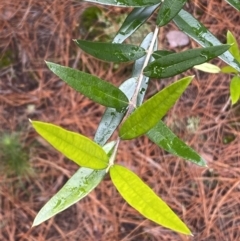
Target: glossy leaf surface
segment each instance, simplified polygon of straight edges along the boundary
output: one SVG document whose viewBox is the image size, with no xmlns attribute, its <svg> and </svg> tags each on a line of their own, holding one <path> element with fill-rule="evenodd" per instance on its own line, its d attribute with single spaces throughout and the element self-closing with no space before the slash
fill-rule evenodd
<svg viewBox="0 0 240 241">
<path fill-rule="evenodd" d="M 220 45 L 221 43 L 205 26 L 196 19 L 189 13 L 184 10 L 181 10 L 175 17 L 173 20 L 180 30 L 181 30 L 193 39 L 198 43 L 204 47 L 208 47 L 213 46 Z M 221 59 L 229 65 L 236 69 L 240 72 L 240 65 L 235 59 L 229 51 L 227 51 L 218 57 Z"/>
<path fill-rule="evenodd" d="M 204 64 L 196 65 L 194 67 L 195 69 L 200 70 L 204 72 L 211 73 L 217 73 L 221 72 L 221 70 L 218 66 L 208 63 L 202 63 Z"/>
<path fill-rule="evenodd" d="M 186 77 L 170 85 L 149 99 L 133 112 L 126 120 L 121 127 L 119 132 L 119 136 L 124 140 L 131 139 L 135 138 L 147 132 L 157 124 L 158 122 L 167 112 L 174 104 L 178 99 L 190 83 L 193 77 Z"/>
<path fill-rule="evenodd" d="M 240 11 L 240 1 L 238 0 L 224 0 L 227 2 L 233 7 L 237 10 Z"/>
<path fill-rule="evenodd" d="M 236 103 L 237 103 L 238 99 L 239 101 L 240 95 L 240 77 L 238 76 L 234 76 L 231 81 L 230 84 L 230 93 L 232 105 Z"/>
<path fill-rule="evenodd" d="M 97 58 L 105 61 L 114 62 L 125 62 L 134 61 L 140 58 L 146 54 L 145 50 L 143 48 L 133 45 L 128 44 L 108 43 L 98 42 L 94 42 L 83 40 L 75 40 L 76 44 L 83 50 L 87 53 Z"/>
<path fill-rule="evenodd" d="M 190 147 L 177 137 L 162 121 L 159 121 L 157 125 L 150 130 L 147 134 L 148 138 L 160 147 L 169 152 L 180 157 L 192 162 L 201 166 L 206 166 L 206 163 L 204 159 L 196 152 Z"/>
<path fill-rule="evenodd" d="M 206 48 L 194 49 L 188 50 L 183 52 L 170 54 L 159 58 L 154 61 L 147 66 L 144 70 L 144 75 L 154 78 L 165 78 L 177 75 L 191 68 L 196 65 L 203 63 L 221 54 L 227 50 L 230 46 L 228 45 L 222 45 L 218 46 L 215 46 Z"/>
<path fill-rule="evenodd" d="M 158 13 L 156 24 L 160 27 L 165 25 L 171 21 L 178 13 L 183 7 L 185 4 L 187 0 L 165 0 L 167 1 L 163 1 L 163 2 L 160 9 Z"/>
<path fill-rule="evenodd" d="M 111 108 L 107 108 L 102 118 L 95 135 L 94 140 L 97 143 L 101 146 L 105 144 L 108 139 L 109 139 L 120 123 L 124 116 L 126 111 L 124 112 L 117 112 L 115 109 Z M 129 99 L 130 100 L 134 92 L 137 82 L 136 78 L 131 78 L 127 80 L 118 88 L 125 93 L 125 94 Z"/>
<path fill-rule="evenodd" d="M 111 84 L 98 78 L 98 77 L 70 68 L 66 67 L 50 62 L 46 62 L 50 70 L 69 85 L 76 90 L 96 102 L 105 106 L 116 108 L 119 112 L 123 109 L 128 106 L 128 99 L 118 88 Z"/>
<path fill-rule="evenodd" d="M 105 169 L 108 165 L 108 157 L 103 149 L 98 145 L 94 142 L 88 138 L 84 136 L 74 132 L 68 131 L 58 126 L 48 123 L 36 121 L 31 122 L 36 131 L 47 141 L 55 148 L 67 157 L 79 165 L 82 166 L 95 169 Z"/>
<path fill-rule="evenodd" d="M 231 46 L 229 50 L 234 57 L 237 61 L 240 61 L 240 52 L 237 41 L 236 40 L 236 39 L 230 31 L 228 31 L 227 34 L 227 44 L 230 44 Z"/>
<path fill-rule="evenodd" d="M 159 3 L 161 1 L 157 0 L 86 0 L 84 1 L 91 2 L 106 5 L 108 5 L 120 7 L 140 7 L 151 6 Z"/>
<path fill-rule="evenodd" d="M 142 26 L 152 14 L 159 5 L 159 4 L 156 5 L 143 8 L 135 8 L 130 12 L 125 20 L 114 38 L 113 43 L 121 43 L 130 36 L 141 26 Z"/>
<path fill-rule="evenodd" d="M 154 193 L 152 189 L 148 186 L 135 174 L 131 171 L 124 167 L 119 165 L 115 165 L 110 168 L 110 173 L 111 179 L 118 191 L 128 204 L 137 210 L 140 214 L 158 224 L 175 231 L 184 234 L 191 235 L 191 232 L 188 228 L 178 217 L 163 200 Z"/>
<path fill-rule="evenodd" d="M 36 216 L 32 226 L 36 226 L 47 220 L 57 214 L 61 212 L 74 204 L 89 194 L 102 180 L 106 173 L 106 169 L 102 170 L 95 170 L 83 167 L 78 169 L 78 170 L 66 183 L 47 203 L 43 206 Z M 103 147 L 104 151 L 109 155 L 109 153 L 113 147 L 115 143 L 111 142 Z"/>
</svg>

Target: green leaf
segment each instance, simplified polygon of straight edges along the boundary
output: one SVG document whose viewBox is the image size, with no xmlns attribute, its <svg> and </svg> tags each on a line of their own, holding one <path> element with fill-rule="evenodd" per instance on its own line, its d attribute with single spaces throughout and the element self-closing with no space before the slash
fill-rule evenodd
<svg viewBox="0 0 240 241">
<path fill-rule="evenodd" d="M 101 181 L 106 174 L 106 170 L 94 170 L 87 168 L 82 167 L 78 170 L 58 192 L 44 205 L 35 218 L 32 226 L 36 226 L 47 220 L 57 214 L 61 212 L 77 202 L 89 194 Z"/>
<path fill-rule="evenodd" d="M 111 108 L 107 108 L 102 118 L 95 135 L 94 140 L 97 143 L 101 146 L 105 144 L 108 139 L 109 139 L 120 123 L 124 116 L 126 111 L 122 112 L 117 112 L 115 109 Z M 129 100 L 132 98 L 133 93 L 134 93 L 137 82 L 136 78 L 131 78 L 127 80 L 118 88 L 125 93 Z"/>
<path fill-rule="evenodd" d="M 108 82 L 104 81 L 97 77 L 77 70 L 49 62 L 46 62 L 50 70 L 69 85 L 76 90 L 94 101 L 108 107 L 112 107 L 118 109 L 116 110 L 121 111 L 128 106 L 128 100 L 126 96 L 116 87 Z"/>
<path fill-rule="evenodd" d="M 197 153 L 195 151 L 176 136 L 162 121 L 159 121 L 157 125 L 152 128 L 147 134 L 148 138 L 160 147 L 169 152 L 180 157 L 197 164 L 201 166 L 207 166 L 205 160 Z"/>
<path fill-rule="evenodd" d="M 184 91 L 190 83 L 193 78 L 193 76 L 189 77 L 186 77 L 170 85 L 149 99 L 133 112 L 122 125 L 119 132 L 119 136 L 124 140 L 131 139 L 135 138 L 147 132 L 157 124 L 158 122 L 167 112 L 174 104 Z"/>
<path fill-rule="evenodd" d="M 109 5 L 119 7 L 140 7 L 151 6 L 159 3 L 159 0 L 86 0 L 84 1 L 91 2 L 104 5 Z"/>
<path fill-rule="evenodd" d="M 221 71 L 221 70 L 218 66 L 208 63 L 202 63 L 204 64 L 196 65 L 194 67 L 195 69 L 200 70 L 204 72 L 211 73 L 220 73 Z"/>
<path fill-rule="evenodd" d="M 76 44 L 83 50 L 87 53 L 97 58 L 105 61 L 114 62 L 123 62 L 134 61 L 140 58 L 146 54 L 145 50 L 143 48 L 133 45 L 128 44 L 108 43 L 98 42 L 94 42 L 83 40 L 75 40 Z"/>
<path fill-rule="evenodd" d="M 84 136 L 77 133 L 68 131 L 58 126 L 48 123 L 41 122 L 37 121 L 32 121 L 31 123 L 36 131 L 55 148 L 67 157 L 79 165 L 82 166 L 95 169 L 105 169 L 108 165 L 108 157 L 102 148 L 88 138 Z"/>
<path fill-rule="evenodd" d="M 227 35 L 227 44 L 231 45 L 230 49 L 229 50 L 230 52 L 234 57 L 237 61 L 240 61 L 240 52 L 237 41 L 236 40 L 236 39 L 232 33 L 228 30 Z"/>
<path fill-rule="evenodd" d="M 234 76 L 231 81 L 230 84 L 230 93 L 232 105 L 236 103 L 237 103 L 238 99 L 239 101 L 240 95 L 240 77 L 238 76 Z"/>
<path fill-rule="evenodd" d="M 188 0 L 166 0 L 168 1 L 163 1 L 162 5 L 158 13 L 156 24 L 160 27 L 165 25 L 171 21 L 178 13 L 183 7 L 187 1 Z"/>
<path fill-rule="evenodd" d="M 225 66 L 221 68 L 221 72 L 224 73 L 238 73 L 238 71 L 234 68 L 230 66 Z"/>
<path fill-rule="evenodd" d="M 52 217 L 66 209 L 79 201 L 89 194 L 102 180 L 106 173 L 106 169 L 102 170 L 94 170 L 87 168 L 82 167 L 78 169 L 78 170 L 66 183 L 40 210 L 35 218 L 32 226 L 36 226 L 47 220 Z M 116 142 L 111 142 L 103 147 L 104 151 L 109 155 L 109 153 L 112 149 Z"/>
<path fill-rule="evenodd" d="M 110 173 L 111 179 L 118 191 L 130 206 L 134 208 L 141 214 L 145 217 L 158 224 L 177 232 L 189 235 L 191 235 L 191 232 L 188 228 L 178 217 L 163 200 L 154 193 L 152 189 L 148 186 L 135 174 L 123 166 L 115 165 L 110 168 Z"/>
<path fill-rule="evenodd" d="M 173 19 L 178 28 L 184 32 L 198 43 L 204 47 L 216 46 L 221 44 L 221 42 L 202 24 L 189 13 L 183 10 L 181 10 L 175 17 L 174 19 Z M 240 72 L 240 64 L 232 55 L 229 51 L 227 51 L 218 57 L 221 59 L 229 65 L 236 69 Z"/>
<path fill-rule="evenodd" d="M 155 10 L 159 5 L 160 4 L 158 4 L 153 6 L 142 8 L 135 8 L 129 13 L 127 17 L 123 23 L 121 27 L 114 38 L 113 43 L 121 43 L 130 36 L 141 26 L 142 26 L 153 13 Z"/>
<path fill-rule="evenodd" d="M 227 2 L 233 7 L 237 10 L 240 11 L 240 1 L 238 0 L 224 0 Z"/>
<path fill-rule="evenodd" d="M 222 45 L 218 46 L 215 46 L 206 48 L 194 49 L 188 50 L 183 52 L 170 54 L 159 58 L 154 61 L 147 66 L 144 70 L 144 75 L 154 78 L 165 78 L 177 75 L 191 68 L 196 65 L 203 63 L 210 60 L 226 51 L 230 46 L 228 45 Z"/>
<path fill-rule="evenodd" d="M 164 56 L 171 55 L 169 54 L 173 54 L 176 52 L 165 50 L 156 50 L 158 51 L 154 51 L 152 55 L 152 57 L 155 57 L 153 58 L 158 59 Z"/>
</svg>

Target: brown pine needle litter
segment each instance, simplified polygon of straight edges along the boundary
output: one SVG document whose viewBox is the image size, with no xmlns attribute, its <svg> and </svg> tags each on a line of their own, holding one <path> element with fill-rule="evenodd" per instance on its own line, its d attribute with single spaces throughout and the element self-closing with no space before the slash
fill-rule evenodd
<svg viewBox="0 0 240 241">
<path fill-rule="evenodd" d="M 17 0 L 13 1 L 4 0 L 0 2 L 0 138 L 7 134 L 18 133 L 20 153 L 27 153 L 26 163 L 32 171 L 20 176 L 6 172 L 0 160 L 0 241 L 53 241 L 57 240 L 112 241 L 155 241 L 160 240 L 189 241 L 240 241 L 240 161 L 239 147 L 240 137 L 240 109 L 239 104 L 231 107 L 229 100 L 229 85 L 230 77 L 226 75 L 210 75 L 193 70 L 186 74 L 195 74 L 196 79 L 164 120 L 172 130 L 202 155 L 207 161 L 209 168 L 201 168 L 169 154 L 158 148 L 144 136 L 134 141 L 121 143 L 117 161 L 133 170 L 169 204 L 193 232 L 194 238 L 180 235 L 159 226 L 147 220 L 126 204 L 112 185 L 109 176 L 86 198 L 55 217 L 37 227 L 31 229 L 33 220 L 39 210 L 62 186 L 78 168 L 75 164 L 63 157 L 35 133 L 29 124 L 28 119 L 50 122 L 93 138 L 96 129 L 104 109 L 67 86 L 47 69 L 44 60 L 48 60 L 85 71 L 112 82 L 117 86 L 130 75 L 130 67 L 126 63 L 117 70 L 114 65 L 98 61 L 81 52 L 71 39 L 86 38 L 81 21 L 81 15 L 86 8 L 93 5 L 81 2 L 60 0 Z M 193 4 L 188 4 L 187 8 L 213 32 L 224 43 L 228 28 L 240 41 L 239 14 L 222 0 L 195 0 Z M 125 13 L 130 9 L 101 7 L 105 19 Z M 166 81 L 152 81 L 149 91 L 150 96 L 170 83 Z M 161 30 L 160 39 L 163 48 L 169 48 L 165 36 L 168 31 L 177 28 L 171 24 Z M 219 59 L 212 61 L 219 66 L 224 66 Z M 186 48 L 191 48 L 198 45 L 192 41 Z M 99 31 L 95 37 L 103 37 L 103 32 Z M 0 146 L 0 159 L 4 157 Z M 154 21 L 157 16 L 153 16 L 149 22 Z"/>
</svg>

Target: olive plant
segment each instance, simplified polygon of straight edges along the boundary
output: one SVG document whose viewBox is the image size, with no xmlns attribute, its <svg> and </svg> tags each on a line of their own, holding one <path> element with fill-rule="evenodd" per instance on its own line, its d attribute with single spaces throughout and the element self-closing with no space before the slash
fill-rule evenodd
<svg viewBox="0 0 240 241">
<path fill-rule="evenodd" d="M 218 56 L 236 71 L 240 71 L 240 62 L 229 49 L 231 45 L 223 44 L 201 23 L 183 8 L 188 0 L 86 0 L 93 3 L 121 7 L 129 7 L 133 8 L 111 42 L 93 42 L 80 39 L 74 40 L 77 46 L 87 53 L 98 59 L 109 62 L 134 62 L 132 75 L 118 87 L 96 76 L 74 69 L 49 62 L 45 62 L 50 70 L 74 89 L 97 103 L 107 107 L 102 117 L 93 140 L 77 133 L 68 131 L 52 124 L 36 121 L 31 122 L 36 131 L 54 147 L 81 167 L 67 182 L 58 193 L 49 200 L 38 213 L 33 223 L 36 226 L 67 208 L 80 200 L 90 193 L 105 177 L 109 173 L 113 184 L 128 204 L 134 208 L 146 218 L 158 224 L 177 232 L 188 235 L 193 235 L 187 226 L 171 209 L 161 198 L 134 173 L 125 167 L 114 162 L 115 161 L 120 141 L 130 140 L 145 135 L 158 146 L 175 155 L 203 167 L 207 166 L 205 160 L 190 147 L 177 137 L 161 120 L 180 97 L 195 76 L 187 76 L 171 84 L 144 102 L 144 97 L 152 77 L 163 81 L 164 78 L 175 76 L 185 71 L 208 61 Z M 158 34 L 161 27 L 166 25 L 171 21 L 181 30 L 203 47 L 176 53 L 163 49 L 158 49 Z M 134 33 L 153 13 L 157 13 L 156 24 L 154 32 L 150 32 L 143 40 L 140 46 L 122 43 Z M 239 0 L 226 1 L 239 11 L 240 5 Z M 113 142 L 108 140 L 118 128 L 118 137 Z"/>
</svg>

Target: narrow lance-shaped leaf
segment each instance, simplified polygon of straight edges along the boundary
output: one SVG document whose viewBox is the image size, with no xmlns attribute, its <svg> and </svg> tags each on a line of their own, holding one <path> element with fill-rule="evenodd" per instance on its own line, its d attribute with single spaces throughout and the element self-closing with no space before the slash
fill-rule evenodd
<svg viewBox="0 0 240 241">
<path fill-rule="evenodd" d="M 158 59 L 164 56 L 171 55 L 169 54 L 173 54 L 176 52 L 165 50 L 157 50 L 156 52 L 155 50 L 152 54 L 152 57 L 156 59 Z"/>
<path fill-rule="evenodd" d="M 131 13 L 129 13 L 127 17 L 118 31 L 116 35 L 113 40 L 113 43 L 121 43 L 135 32 L 139 27 L 143 25 L 152 14 L 159 5 L 159 4 L 153 6 L 141 8 L 134 8 Z"/>
<path fill-rule="evenodd" d="M 232 105 L 236 103 L 237 103 L 238 99 L 239 101 L 240 95 L 240 76 L 234 76 L 231 81 L 230 84 L 230 93 Z"/>
<path fill-rule="evenodd" d="M 46 62 L 50 70 L 69 85 L 76 90 L 94 101 L 105 106 L 115 108 L 120 111 L 128 106 L 128 98 L 116 87 L 108 82 L 104 81 L 97 77 L 77 70 L 49 62 Z"/>
<path fill-rule="evenodd" d="M 184 10 L 181 10 L 175 17 L 173 20 L 179 29 L 183 31 L 184 32 L 198 43 L 204 47 L 208 47 L 213 46 L 220 45 L 221 43 L 205 26 L 196 19 L 189 13 Z M 229 65 L 236 69 L 240 72 L 240 65 L 236 59 L 235 59 L 229 51 L 227 51 L 218 57 L 221 59 Z"/>
<path fill-rule="evenodd" d="M 176 155 L 185 159 L 201 166 L 206 166 L 206 163 L 204 159 L 196 152 L 195 151 L 176 136 L 162 121 L 159 121 L 157 125 L 152 128 L 147 134 L 148 138 L 160 147 L 172 154 Z"/>
<path fill-rule="evenodd" d="M 229 31 L 227 33 L 227 44 L 230 44 L 231 46 L 229 50 L 234 57 L 237 61 L 240 61 L 240 52 L 237 41 L 236 40 L 236 39 L 233 34 Z"/>
<path fill-rule="evenodd" d="M 238 71 L 236 69 L 231 66 L 225 66 L 221 68 L 221 72 L 224 73 L 236 73 L 237 75 Z"/>
<path fill-rule="evenodd" d="M 83 40 L 75 40 L 76 44 L 83 50 L 87 53 L 97 58 L 105 61 L 114 62 L 124 62 L 133 61 L 140 58 L 146 54 L 145 50 L 142 48 L 134 45 L 126 44 L 110 43 L 98 42 L 94 42 Z"/>
<path fill-rule="evenodd" d="M 41 122 L 37 121 L 32 121 L 31 123 L 36 131 L 55 148 L 67 157 L 79 165 L 85 167 L 96 169 L 105 169 L 108 165 L 108 157 L 102 148 L 97 144 L 88 138 L 84 136 L 77 133 L 68 131 L 58 126 L 48 123 Z"/>
<path fill-rule="evenodd" d="M 163 200 L 154 193 L 152 189 L 148 186 L 135 174 L 123 166 L 115 165 L 110 168 L 110 173 L 111 179 L 118 191 L 128 204 L 137 210 L 140 214 L 158 224 L 175 231 L 184 234 L 191 235 L 191 232 L 188 228 L 178 217 Z"/>
<path fill-rule="evenodd" d="M 140 7 L 151 6 L 159 3 L 159 0 L 86 0 L 84 1 L 91 2 L 104 5 L 108 5 L 120 7 Z"/>
<path fill-rule="evenodd" d="M 158 122 L 167 112 L 174 104 L 184 91 L 190 83 L 193 78 L 191 75 L 191 77 L 187 77 L 180 80 L 172 84 L 161 91 L 149 99 L 133 112 L 122 125 L 119 132 L 119 136 L 124 140 L 131 139 L 135 138 L 147 132 L 157 124 Z"/>
<path fill-rule="evenodd" d="M 237 10 L 240 11 L 240 1 L 238 0 L 224 0 L 227 2 L 233 7 Z"/>
<path fill-rule="evenodd" d="M 202 64 L 193 66 L 195 67 L 193 68 L 200 70 L 204 72 L 211 73 L 217 73 L 221 72 L 221 70 L 218 66 L 208 63 L 204 63 Z"/>
<path fill-rule="evenodd" d="M 194 49 L 189 50 L 179 53 L 175 53 L 164 56 L 157 59 L 148 65 L 144 70 L 144 75 L 154 78 L 165 78 L 173 76 L 181 73 L 195 66 L 210 60 L 226 51 L 230 46 L 228 45 L 221 45 L 219 46 L 215 46 L 206 48 Z"/>
<path fill-rule="evenodd" d="M 102 146 L 106 143 L 106 142 L 112 135 L 120 123 L 124 116 L 126 111 L 121 112 L 117 112 L 115 109 L 111 108 L 107 108 L 101 120 L 95 135 L 94 140 L 97 143 Z M 136 78 L 131 78 L 127 80 L 118 88 L 128 97 L 129 101 L 131 99 L 135 89 L 137 83 Z"/>
<path fill-rule="evenodd" d="M 66 209 L 79 201 L 89 194 L 102 180 L 106 173 L 106 169 L 102 170 L 95 170 L 83 167 L 78 169 L 78 170 L 66 183 L 40 210 L 35 218 L 32 226 L 36 226 L 47 220 Z M 113 147 L 115 143 L 112 142 L 103 147 L 107 155 Z"/>
<path fill-rule="evenodd" d="M 158 13 L 157 20 L 156 22 L 159 27 L 163 26 L 170 22 L 178 13 L 183 7 L 187 1 L 188 0 L 165 0 L 167 1 L 163 1 L 162 5 Z"/>
</svg>

